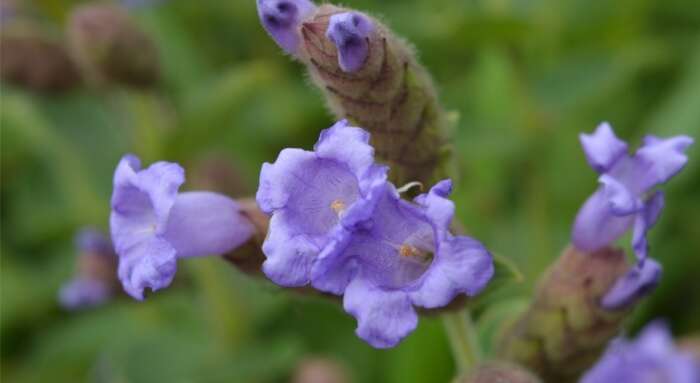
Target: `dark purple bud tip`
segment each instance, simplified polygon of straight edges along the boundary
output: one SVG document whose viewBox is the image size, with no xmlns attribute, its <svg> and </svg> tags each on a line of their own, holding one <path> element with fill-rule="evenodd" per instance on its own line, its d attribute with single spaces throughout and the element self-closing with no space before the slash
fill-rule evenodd
<svg viewBox="0 0 700 383">
<path fill-rule="evenodd" d="M 662 271 L 661 266 L 653 260 L 648 258 L 630 270 L 624 275 L 620 277 L 602 299 L 601 304 L 602 307 L 609 310 L 617 310 L 629 307 L 653 291 L 658 284 Z"/>
<path fill-rule="evenodd" d="M 374 29 L 374 25 L 372 21 L 365 16 L 355 12 L 338 13 L 332 16 L 325 36 L 337 47 L 339 59 L 339 65 L 342 70 L 346 72 L 354 72 L 360 69 L 364 64 L 369 53 L 369 44 L 367 39 Z"/>
<path fill-rule="evenodd" d="M 299 29 L 300 23 L 316 10 L 315 4 L 308 0 L 257 0 L 258 11 L 261 22 L 267 31 L 280 47 L 290 54 L 295 55 L 300 42 Z"/>
</svg>

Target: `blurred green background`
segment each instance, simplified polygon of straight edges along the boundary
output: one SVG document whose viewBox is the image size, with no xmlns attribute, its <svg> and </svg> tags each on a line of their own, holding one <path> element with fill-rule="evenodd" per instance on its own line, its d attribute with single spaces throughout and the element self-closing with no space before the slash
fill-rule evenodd
<svg viewBox="0 0 700 383">
<path fill-rule="evenodd" d="M 146 163 L 162 159 L 184 163 L 192 181 L 203 159 L 217 158 L 236 167 L 238 196 L 254 193 L 261 162 L 273 160 L 282 147 L 312 147 L 319 131 L 333 122 L 318 91 L 308 84 L 302 66 L 285 57 L 259 25 L 254 0 L 171 0 L 129 10 L 157 44 L 163 77 L 157 89 L 139 90 L 116 87 L 86 87 L 62 93 L 41 93 L 4 83 L 1 88 L 2 372 L 2 382 L 287 382 L 301 359 L 321 355 L 341 362 L 355 382 L 447 382 L 454 368 L 439 318 L 422 319 L 418 330 L 398 347 L 388 351 L 375 351 L 352 334 L 356 323 L 337 306 L 326 301 L 286 293 L 270 283 L 248 277 L 217 257 L 180 262 L 175 284 L 140 304 L 124 297 L 99 309 L 70 313 L 59 308 L 56 297 L 60 284 L 72 276 L 76 256 L 72 241 L 75 231 L 86 225 L 107 229 L 112 171 L 123 153 L 136 152 Z M 511 258 L 522 268 L 526 281 L 502 294 L 497 306 L 482 312 L 483 327 L 528 296 L 538 275 L 567 244 L 571 224 L 579 206 L 596 187 L 596 176 L 586 163 L 577 136 L 607 119 L 621 136 L 636 145 L 646 132 L 663 136 L 686 133 L 700 140 L 700 8 L 696 0 L 624 0 L 607 2 L 542 0 L 345 0 L 345 5 L 376 14 L 415 45 L 421 60 L 433 74 L 445 106 L 461 117 L 453 138 L 461 175 L 454 191 L 460 220 L 493 251 Z M 678 335 L 700 331 L 700 156 L 697 144 L 689 150 L 689 166 L 665 188 L 668 202 L 657 227 L 650 233 L 651 255 L 665 266 L 661 287 L 637 309 L 630 323 L 633 329 L 653 318 L 665 317 Z M 34 16 L 59 37 L 74 1 L 40 0 L 33 2 Z"/>
</svg>

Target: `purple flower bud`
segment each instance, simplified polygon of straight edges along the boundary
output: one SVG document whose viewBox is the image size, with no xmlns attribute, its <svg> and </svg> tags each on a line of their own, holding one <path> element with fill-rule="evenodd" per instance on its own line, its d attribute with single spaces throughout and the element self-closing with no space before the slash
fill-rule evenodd
<svg viewBox="0 0 700 383">
<path fill-rule="evenodd" d="M 315 4 L 308 0 L 257 0 L 258 12 L 261 21 L 265 29 L 281 48 L 291 55 L 295 55 L 301 40 L 300 33 L 301 23 L 316 10 Z"/>
<path fill-rule="evenodd" d="M 112 237 L 119 260 L 118 275 L 126 292 L 138 300 L 143 300 L 144 289 L 149 288 L 153 291 L 166 287 L 170 284 L 176 271 L 176 259 L 181 258 L 208 255 L 221 255 L 246 242 L 253 233 L 253 226 L 239 212 L 239 205 L 228 197 L 215 193 L 202 191 L 178 193 L 178 189 L 184 182 L 184 170 L 176 163 L 158 162 L 141 171 L 139 158 L 128 154 L 120 162 L 115 172 L 110 221 Z"/>
<path fill-rule="evenodd" d="M 620 339 L 612 343 L 603 357 L 582 379 L 580 383 L 606 383 L 615 382 L 624 383 L 628 382 L 643 383 L 661 382 L 674 383 L 695 383 L 700 381 L 700 366 L 695 362 L 690 354 L 685 354 L 677 349 L 666 326 L 658 321 L 647 326 L 635 341 L 631 341 Z"/>
<path fill-rule="evenodd" d="M 629 307 L 655 289 L 661 276 L 662 270 L 660 265 L 652 259 L 648 259 L 632 268 L 623 276 L 619 278 L 608 292 L 603 297 L 601 301 L 601 306 L 608 310 L 617 310 Z"/>
<path fill-rule="evenodd" d="M 581 142 L 589 163 L 601 175 L 599 179 L 601 186 L 585 203 L 579 212 L 574 225 L 572 237 L 574 245 L 582 250 L 592 252 L 609 245 L 633 228 L 633 247 L 640 261 L 647 257 L 646 233 L 655 223 L 663 206 L 663 193 L 652 191 L 655 186 L 665 183 L 685 166 L 688 157 L 684 154 L 685 149 L 694 142 L 690 137 L 680 136 L 664 139 L 649 136 L 645 139 L 644 144 L 633 156 L 627 155 L 627 144 L 616 137 L 609 124 L 603 122 L 592 135 L 581 134 Z"/>
<path fill-rule="evenodd" d="M 402 200 L 392 185 L 385 184 L 381 193 L 375 194 L 376 206 L 368 221 L 351 232 L 336 236 L 320 256 L 312 271 L 312 281 L 315 287 L 321 290 L 338 294 L 344 291 L 344 309 L 358 320 L 357 335 L 375 347 L 380 348 L 392 347 L 416 328 L 418 319 L 414 306 L 431 309 L 446 306 L 459 294 L 476 295 L 486 286 L 494 271 L 491 254 L 477 241 L 467 236 L 453 236 L 448 229 L 454 213 L 454 205 L 447 197 L 451 188 L 451 182 L 447 180 L 439 183 L 427 194 L 417 197 L 414 203 Z"/>
<path fill-rule="evenodd" d="M 371 211 L 371 194 L 386 182 L 387 168 L 374 164 L 374 150 L 369 144 L 369 135 L 360 128 L 349 127 L 347 121 L 343 120 L 322 132 L 313 152 L 296 149 L 286 149 L 281 152 L 274 164 L 265 163 L 261 171 L 259 187 L 256 198 L 261 211 L 272 215 L 269 225 L 268 236 L 263 245 L 263 251 L 267 258 L 263 266 L 263 271 L 272 281 L 283 286 L 300 286 L 308 283 L 311 266 L 321 251 L 341 227 L 351 227 L 366 218 Z"/>
<path fill-rule="evenodd" d="M 360 69 L 364 65 L 369 53 L 369 42 L 368 37 L 374 30 L 374 24 L 368 18 L 361 14 L 356 12 L 346 12 L 332 15 L 326 33 L 326 37 L 336 46 L 338 53 L 339 65 L 342 70 L 346 72 L 354 72 Z"/>
</svg>

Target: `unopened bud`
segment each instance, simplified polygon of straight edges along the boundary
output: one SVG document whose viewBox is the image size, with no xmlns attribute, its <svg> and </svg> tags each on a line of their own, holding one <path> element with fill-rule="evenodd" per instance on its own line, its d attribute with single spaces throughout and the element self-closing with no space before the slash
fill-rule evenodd
<svg viewBox="0 0 700 383">
<path fill-rule="evenodd" d="M 539 383 L 540 381 L 535 375 L 523 368 L 512 363 L 502 362 L 490 362 L 477 366 L 473 372 L 464 377 L 458 378 L 457 383 Z"/>
<path fill-rule="evenodd" d="M 502 340 L 499 351 L 500 357 L 516 362 L 532 370 L 546 381 L 567 382 L 574 381 L 598 359 L 608 342 L 619 333 L 622 321 L 628 312 L 628 306 L 618 310 L 609 310 L 601 306 L 601 301 L 611 288 L 630 268 L 623 251 L 607 248 L 591 253 L 585 253 L 570 246 L 547 272 L 539 284 L 534 299 L 529 308 L 509 330 Z"/>
<path fill-rule="evenodd" d="M 159 77 L 159 63 L 157 50 L 152 40 L 147 35 L 129 16 L 124 10 L 115 6 L 98 4 L 81 6 L 75 9 L 70 18 L 68 25 L 68 36 L 72 53 L 88 79 L 97 84 L 110 83 L 121 84 L 138 87 L 148 87 L 154 85 Z"/>
<path fill-rule="evenodd" d="M 12 22 L 2 28 L 0 35 L 0 45 L 2 52 L 0 56 L 0 71 L 2 80 L 37 91 L 62 91 L 74 88 L 80 84 L 80 78 L 76 67 L 62 44 L 49 38 L 36 25 Z M 5 10 L 2 17 L 5 17 Z"/>
</svg>

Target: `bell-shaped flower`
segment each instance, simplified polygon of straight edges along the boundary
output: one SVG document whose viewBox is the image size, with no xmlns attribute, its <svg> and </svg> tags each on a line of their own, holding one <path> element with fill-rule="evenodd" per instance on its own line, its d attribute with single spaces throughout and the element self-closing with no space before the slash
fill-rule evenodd
<svg viewBox="0 0 700 383">
<path fill-rule="evenodd" d="M 268 33 L 287 54 L 296 55 L 301 39 L 301 35 L 300 30 L 302 22 L 315 12 L 316 8 L 315 4 L 309 0 L 257 0 L 257 5 L 259 17 L 262 24 Z"/>
<path fill-rule="evenodd" d="M 334 241 L 322 253 L 312 272 L 312 282 L 317 289 L 337 294 L 344 293 L 344 309 L 358 320 L 357 335 L 376 348 L 393 347 L 403 338 L 415 329 L 418 320 L 415 306 L 431 309 L 446 306 L 459 294 L 474 296 L 484 288 L 494 273 L 492 257 L 482 244 L 468 236 L 454 236 L 448 231 L 456 207 L 447 197 L 451 190 L 451 182 L 447 180 L 439 183 L 426 194 L 418 196 L 413 203 L 402 200 L 392 184 L 385 184 L 381 192 L 373 196 L 377 201 L 371 217 L 353 230 L 335 236 Z"/>
<path fill-rule="evenodd" d="M 693 143 L 693 139 L 687 136 L 677 136 L 666 139 L 649 136 L 645 138 L 643 146 L 633 155 L 628 155 L 626 143 L 617 138 L 609 124 L 603 122 L 592 135 L 582 134 L 580 139 L 589 164 L 601 175 L 599 179 L 601 186 L 585 203 L 579 212 L 574 225 L 572 238 L 575 246 L 584 251 L 595 251 L 611 244 L 633 228 L 633 248 L 639 259 L 644 260 L 647 255 L 647 247 L 646 233 L 655 224 L 664 205 L 664 197 L 661 191 L 654 191 L 655 187 L 668 181 L 682 169 L 688 161 L 683 151 Z"/>
<path fill-rule="evenodd" d="M 374 164 L 374 150 L 369 144 L 369 135 L 362 129 L 348 126 L 348 122 L 344 120 L 323 131 L 312 152 L 299 149 L 283 149 L 274 164 L 265 163 L 261 171 L 259 188 L 256 197 L 258 205 L 263 212 L 272 215 L 267 236 L 262 249 L 267 258 L 263 265 L 263 271 L 274 282 L 283 286 L 301 286 L 308 283 L 312 264 L 340 227 L 350 228 L 365 219 L 372 210 L 371 204 L 375 198 L 370 198 L 386 181 L 387 168 Z"/>
<path fill-rule="evenodd" d="M 613 341 L 601 360 L 581 379 L 581 383 L 608 383 L 612 382 L 625 383 L 653 383 L 657 382 L 674 383 L 697 383 L 700 379 L 700 364 L 690 355 L 684 353 L 677 349 L 666 326 L 656 321 L 645 328 L 635 341 L 621 339 Z"/>
<path fill-rule="evenodd" d="M 177 192 L 185 180 L 184 169 L 175 163 L 157 162 L 142 171 L 138 157 L 127 155 L 120 162 L 115 172 L 110 221 L 112 240 L 119 258 L 118 275 L 126 292 L 138 300 L 143 300 L 146 287 L 154 291 L 167 287 L 171 283 L 176 271 L 176 262 L 178 258 L 225 254 L 244 243 L 252 236 L 255 227 L 240 213 L 239 204 L 224 195 L 205 191 Z"/>
</svg>

